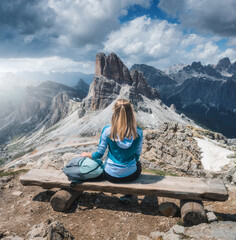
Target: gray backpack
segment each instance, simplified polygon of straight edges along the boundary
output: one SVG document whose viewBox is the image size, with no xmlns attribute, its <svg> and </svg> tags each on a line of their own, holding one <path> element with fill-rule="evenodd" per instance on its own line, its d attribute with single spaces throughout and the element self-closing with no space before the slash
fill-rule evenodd
<svg viewBox="0 0 236 240">
<path fill-rule="evenodd" d="M 86 157 L 77 157 L 75 158 L 70 160 L 63 169 L 63 171 L 67 176 L 69 180 L 70 181 L 74 183 L 81 182 L 92 179 L 96 178 L 102 175 L 103 173 L 104 166 L 103 165 L 102 160 L 94 160 L 90 158 Z"/>
</svg>

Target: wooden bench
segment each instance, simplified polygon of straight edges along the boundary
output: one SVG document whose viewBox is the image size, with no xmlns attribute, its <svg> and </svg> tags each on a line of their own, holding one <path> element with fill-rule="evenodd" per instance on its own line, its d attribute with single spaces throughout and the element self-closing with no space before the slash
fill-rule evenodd
<svg viewBox="0 0 236 240">
<path fill-rule="evenodd" d="M 180 199 L 181 213 L 182 220 L 184 221 L 185 225 L 191 225 L 206 221 L 206 216 L 202 201 L 226 201 L 228 198 L 228 193 L 222 181 L 218 179 L 211 179 L 207 180 L 199 178 L 182 177 L 162 176 L 141 174 L 141 176 L 136 180 L 132 182 L 115 184 L 107 181 L 85 182 L 77 184 L 73 187 L 73 191 L 70 190 L 70 182 L 61 170 L 33 169 L 26 174 L 20 177 L 20 182 L 25 186 L 31 185 L 40 186 L 45 189 L 60 188 L 63 190 L 57 192 L 51 199 L 51 204 L 54 210 L 59 211 L 63 211 L 69 208 L 81 192 L 88 190 L 89 191 L 100 191 L 105 192 L 127 194 L 144 195 Z"/>
</svg>

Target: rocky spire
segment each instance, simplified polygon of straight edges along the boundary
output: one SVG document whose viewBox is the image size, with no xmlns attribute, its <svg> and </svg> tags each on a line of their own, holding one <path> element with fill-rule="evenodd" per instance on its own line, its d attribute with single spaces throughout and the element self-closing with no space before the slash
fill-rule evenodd
<svg viewBox="0 0 236 240">
<path fill-rule="evenodd" d="M 139 95 L 145 96 L 150 99 L 157 99 L 158 95 L 157 91 L 149 86 L 146 81 L 142 73 L 136 70 L 131 73 L 118 56 L 114 53 L 112 53 L 107 56 L 103 53 L 98 53 L 96 56 L 95 75 L 92 83 L 87 97 L 84 102 L 85 106 L 90 108 L 94 110 L 106 107 L 119 96 L 121 89 L 126 85 L 129 89 L 130 93 L 129 96 L 133 102 L 142 99 Z"/>
<path fill-rule="evenodd" d="M 157 91 L 148 85 L 146 80 L 142 73 L 142 72 L 136 70 L 132 70 L 134 71 L 131 71 L 131 77 L 133 81 L 132 87 L 133 86 L 135 88 L 135 92 L 140 94 L 146 96 L 151 99 L 154 99 L 158 97 L 158 95 Z"/>
<path fill-rule="evenodd" d="M 100 76 L 102 75 L 108 78 L 114 79 L 115 80 L 119 82 L 123 82 L 128 84 L 131 85 L 132 83 L 131 77 L 128 69 L 123 63 L 118 56 L 114 53 L 112 53 L 107 56 L 103 53 L 99 53 L 96 55 L 95 74 L 95 75 Z"/>
</svg>

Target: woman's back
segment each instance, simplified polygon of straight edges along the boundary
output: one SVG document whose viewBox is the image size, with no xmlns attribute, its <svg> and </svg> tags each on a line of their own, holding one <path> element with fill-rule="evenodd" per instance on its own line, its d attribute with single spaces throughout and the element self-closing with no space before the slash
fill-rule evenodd
<svg viewBox="0 0 236 240">
<path fill-rule="evenodd" d="M 134 139 L 133 137 L 129 138 L 125 137 L 122 142 L 119 138 L 116 140 L 110 139 L 111 125 L 106 125 L 108 126 L 105 126 L 102 132 L 102 137 L 105 138 L 107 143 L 109 147 L 108 157 L 113 161 L 118 164 L 126 164 L 131 161 L 135 159 L 137 162 L 139 159 L 139 155 L 141 154 L 142 146 L 142 140 L 143 136 L 142 131 L 139 127 L 137 127 L 137 131 L 138 137 Z"/>
<path fill-rule="evenodd" d="M 102 158 L 108 146 L 108 155 L 105 162 L 104 174 L 106 178 L 110 181 L 115 182 L 123 182 L 130 181 L 136 179 L 140 175 L 141 171 L 141 165 L 139 161 L 139 157 L 141 153 L 143 141 L 143 134 L 141 129 L 137 126 L 133 108 L 129 101 L 124 99 L 118 99 L 113 108 L 113 113 L 111 121 L 111 125 L 104 126 L 100 139 L 99 145 L 97 151 L 90 154 L 84 153 L 84 156 L 90 156 L 94 159 L 98 159 Z"/>
</svg>

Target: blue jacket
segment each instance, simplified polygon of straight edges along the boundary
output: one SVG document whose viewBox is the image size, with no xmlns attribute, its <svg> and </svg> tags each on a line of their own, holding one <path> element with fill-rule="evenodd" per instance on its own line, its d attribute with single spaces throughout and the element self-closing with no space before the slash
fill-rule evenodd
<svg viewBox="0 0 236 240">
<path fill-rule="evenodd" d="M 137 131 L 138 137 L 135 139 L 131 138 L 131 139 L 126 138 L 122 141 L 118 139 L 117 141 L 112 140 L 109 136 L 111 131 L 111 127 L 112 126 L 108 125 L 103 128 L 99 144 L 97 151 L 92 153 L 92 159 L 101 159 L 104 154 L 108 145 L 108 154 L 107 158 L 105 162 L 105 171 L 109 174 L 115 177 L 122 177 L 129 176 L 137 170 L 136 163 L 139 159 L 142 149 L 143 139 L 143 135 L 142 131 L 138 126 Z"/>
</svg>

